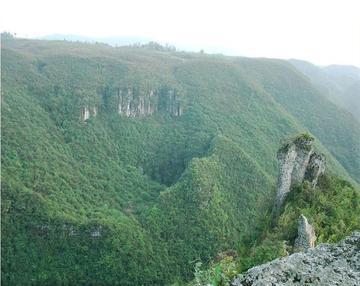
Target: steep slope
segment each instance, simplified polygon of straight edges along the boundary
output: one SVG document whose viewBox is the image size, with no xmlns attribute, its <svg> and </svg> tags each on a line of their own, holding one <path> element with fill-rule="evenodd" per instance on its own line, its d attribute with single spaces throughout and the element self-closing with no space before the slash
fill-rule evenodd
<svg viewBox="0 0 360 286">
<path fill-rule="evenodd" d="M 227 57 L 154 50 L 149 48 L 114 48 L 99 44 L 93 45 L 76 43 L 2 39 L 2 236 L 2 279 L 4 284 L 34 284 L 161 285 L 176 279 L 191 279 L 194 259 L 208 261 L 220 251 L 235 248 L 243 239 L 255 233 L 257 223 L 275 195 L 276 161 L 274 154 L 281 138 L 308 128 L 318 137 L 323 134 L 305 125 L 281 100 L 281 95 L 266 88 L 258 78 L 249 76 L 250 68 L 241 60 Z M 357 149 L 355 139 L 359 128 L 350 124 L 346 129 L 333 135 L 336 140 L 325 140 L 320 147 L 328 155 L 332 171 L 349 178 L 347 172 L 357 174 L 356 163 L 342 166 L 339 162 L 348 162 L 347 152 L 334 152 L 343 148 Z M 337 132 L 338 125 L 348 124 L 345 117 L 327 124 Z M 284 63 L 276 61 L 270 65 L 265 61 L 253 61 L 272 70 Z M 288 66 L 284 66 L 279 75 L 293 71 Z M 302 78 L 293 73 L 294 79 L 301 82 Z M 295 90 L 304 88 L 294 83 Z M 326 103 L 324 108 L 335 111 Z"/>
<path fill-rule="evenodd" d="M 310 132 L 314 134 L 341 163 L 358 183 L 360 179 L 360 131 L 358 122 L 348 113 L 334 104 L 330 102 L 311 84 L 310 80 L 305 77 L 287 63 L 271 60 L 264 60 L 260 61 L 244 59 L 241 62 L 250 78 L 256 78 L 263 88 L 271 94 L 277 102 L 296 118 L 301 125 L 306 127 Z"/>
<path fill-rule="evenodd" d="M 350 66 L 333 65 L 325 67 L 319 67 L 307 62 L 298 60 L 290 60 L 290 63 L 296 67 L 301 72 L 308 77 L 317 88 L 321 90 L 322 94 L 335 103 L 351 112 L 354 117 L 359 121 L 360 121 L 360 69 Z"/>
<path fill-rule="evenodd" d="M 240 245 L 239 255 L 233 251 L 225 251 L 212 261 L 209 268 L 201 267 L 200 261 L 195 265 L 195 279 L 188 285 L 260 285 L 272 283 L 283 285 L 304 284 L 323 284 L 339 282 L 353 283 L 358 279 L 356 271 L 358 266 L 355 262 L 357 258 L 358 239 L 351 240 L 354 247 L 350 245 L 338 247 L 319 247 L 314 250 L 315 244 L 327 242 L 337 242 L 355 230 L 360 229 L 360 192 L 348 182 L 330 175 L 326 169 L 326 158 L 314 148 L 314 139 L 308 134 L 300 134 L 285 141 L 278 150 L 279 174 L 276 200 L 267 212 L 273 215 L 264 215 L 257 234 L 253 237 L 242 241 L 249 244 L 248 248 Z M 349 262 L 347 271 L 348 275 L 344 275 L 340 269 L 346 261 Z M 266 264 L 260 265 L 273 259 L 277 260 Z M 239 274 L 250 268 L 254 267 L 243 274 Z M 276 259 L 284 256 L 290 256 L 282 259 Z M 340 252 L 347 254 L 341 257 Z M 329 250 L 337 250 L 331 254 Z"/>
</svg>

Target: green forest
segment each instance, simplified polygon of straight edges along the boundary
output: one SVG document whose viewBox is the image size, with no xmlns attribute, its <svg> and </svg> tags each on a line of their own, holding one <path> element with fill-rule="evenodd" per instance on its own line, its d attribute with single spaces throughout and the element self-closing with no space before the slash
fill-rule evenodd
<svg viewBox="0 0 360 286">
<path fill-rule="evenodd" d="M 320 178 L 318 186 L 314 188 L 309 185 L 308 182 L 295 186 L 286 201 L 284 210 L 277 219 L 273 221 L 270 207 L 263 217 L 263 221 L 259 225 L 257 231 L 243 240 L 236 252 L 226 252 L 222 253 L 213 259 L 208 266 L 203 265 L 201 261 L 198 261 L 194 269 L 194 278 L 188 285 L 194 286 L 201 285 L 214 285 L 229 286 L 230 282 L 237 274 L 245 271 L 251 267 L 256 266 L 280 257 L 284 257 L 296 251 L 293 248 L 294 241 L 297 236 L 298 219 L 301 213 L 309 218 L 316 231 L 317 239 L 317 243 L 329 243 L 338 242 L 353 231 L 359 229 L 360 225 L 360 197 L 359 190 L 354 188 L 349 182 L 327 174 Z"/>
<path fill-rule="evenodd" d="M 114 48 L 105 44 L 18 39 L 3 33 L 1 45 L 2 76 L 1 87 L 1 119 L 2 123 L 1 152 L 1 223 L 2 285 L 173 285 L 211 283 L 215 285 L 228 285 L 230 277 L 255 265 L 292 252 L 290 243 L 295 239 L 298 215 L 304 213 L 317 230 L 318 242 L 336 242 L 355 229 L 360 229 L 360 126 L 351 114 L 329 101 L 311 81 L 287 61 L 223 56 L 178 51 L 154 44 Z M 278 171 L 276 153 L 284 139 L 302 132 L 309 132 L 316 140 L 316 149 L 325 154 L 327 162 L 326 172 L 315 188 L 305 184 L 295 186 L 280 217 L 272 222 L 271 211 L 275 197 Z"/>
</svg>

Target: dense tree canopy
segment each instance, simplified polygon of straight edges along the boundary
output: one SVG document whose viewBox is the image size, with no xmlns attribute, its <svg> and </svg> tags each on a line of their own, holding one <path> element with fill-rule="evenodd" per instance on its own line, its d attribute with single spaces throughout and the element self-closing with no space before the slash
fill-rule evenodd
<svg viewBox="0 0 360 286">
<path fill-rule="evenodd" d="M 359 147 L 360 129 L 352 120 L 351 116 L 323 98 L 315 88 L 289 64 L 279 60 L 248 59 L 179 52 L 167 48 L 141 47 L 112 48 L 107 45 L 25 40 L 2 37 L 2 52 L 2 282 L 7 285 L 159 285 L 179 280 L 192 280 L 195 261 L 208 264 L 221 252 L 232 250 L 240 253 L 259 252 L 251 247 L 265 228 L 264 219 L 274 198 L 277 172 L 276 152 L 281 140 L 290 135 L 306 130 L 319 139 L 317 148 L 327 155 L 329 173 L 334 173 L 351 183 L 324 180 L 323 184 L 330 184 L 335 200 L 345 199 L 341 208 L 326 207 L 327 194 L 315 191 L 310 200 L 303 192 L 295 193 L 303 207 L 323 231 L 322 241 L 338 240 L 340 236 L 358 225 L 347 213 L 350 202 L 358 209 L 358 199 L 350 185 L 359 182 Z M 131 107 L 154 105 L 154 111 L 138 116 L 119 114 L 119 91 L 132 98 Z M 280 221 L 278 234 L 292 236 L 292 228 L 285 223 L 298 213 L 297 206 L 290 203 Z M 321 208 L 340 220 L 331 227 L 327 219 L 316 213 L 311 202 L 320 202 Z M 254 258 L 255 263 L 277 255 L 276 249 L 264 258 Z M 85 108 L 90 117 L 84 121 Z M 245 261 L 243 268 L 254 263 Z M 181 115 L 174 107 L 183 109 Z"/>
</svg>

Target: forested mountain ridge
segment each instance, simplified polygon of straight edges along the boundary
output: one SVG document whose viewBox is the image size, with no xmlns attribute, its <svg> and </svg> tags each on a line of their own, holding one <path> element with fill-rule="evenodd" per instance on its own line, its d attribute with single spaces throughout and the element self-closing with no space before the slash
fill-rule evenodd
<svg viewBox="0 0 360 286">
<path fill-rule="evenodd" d="M 324 67 L 319 67 L 307 62 L 299 60 L 290 60 L 290 63 L 296 67 L 301 72 L 308 77 L 317 88 L 321 90 L 322 94 L 335 103 L 343 107 L 352 113 L 355 118 L 360 122 L 360 69 L 356 67 L 352 66 L 332 65 Z"/>
<path fill-rule="evenodd" d="M 360 181 L 360 129 L 352 117 L 324 98 L 317 89 L 288 63 L 279 60 L 251 59 L 177 52 L 151 47 L 130 47 L 114 48 L 107 45 L 41 41 L 2 38 L 2 256 L 2 281 L 8 284 L 38 284 L 155 285 L 168 283 L 177 279 L 191 279 L 195 260 L 209 261 L 221 251 L 238 248 L 244 238 L 254 234 L 264 211 L 274 198 L 277 169 L 275 154 L 281 139 L 304 130 L 311 132 L 322 143 L 317 146 L 328 158 L 330 171 L 350 180 Z"/>
</svg>

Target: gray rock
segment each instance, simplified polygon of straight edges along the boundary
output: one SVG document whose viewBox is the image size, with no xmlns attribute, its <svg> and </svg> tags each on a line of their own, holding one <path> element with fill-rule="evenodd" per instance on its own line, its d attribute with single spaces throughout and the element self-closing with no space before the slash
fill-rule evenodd
<svg viewBox="0 0 360 286">
<path fill-rule="evenodd" d="M 284 258 L 274 260 L 268 263 L 252 268 L 232 281 L 232 285 L 237 286 L 244 285 L 248 286 L 285 285 L 351 285 L 355 286 L 360 285 L 360 232 L 355 232 L 350 236 L 337 244 L 322 244 L 313 249 L 309 249 L 304 252 L 296 253 Z"/>
<path fill-rule="evenodd" d="M 315 187 L 317 183 L 318 179 L 318 177 L 324 173 L 325 171 L 325 156 L 322 154 L 313 153 L 309 161 L 306 171 L 304 179 L 310 182 L 313 187 Z"/>
<path fill-rule="evenodd" d="M 84 106 L 81 111 L 81 120 L 85 122 L 86 121 L 92 116 L 96 116 L 97 114 L 97 108 L 95 107 L 90 108 L 89 106 Z"/>
<path fill-rule="evenodd" d="M 307 218 L 303 215 L 301 214 L 299 219 L 298 226 L 298 236 L 295 241 L 294 247 L 296 252 L 297 251 L 303 251 L 309 248 L 314 248 L 316 239 L 315 231 L 312 225 L 308 223 L 308 222 Z"/>
<path fill-rule="evenodd" d="M 301 135 L 283 145 L 278 152 L 279 169 L 277 194 L 274 206 L 274 211 L 277 216 L 280 212 L 286 197 L 294 184 L 301 183 L 305 180 L 309 181 L 314 188 L 316 186 L 319 176 L 323 174 L 325 170 L 325 157 L 321 154 L 314 153 L 313 145 L 314 139 L 306 135 Z"/>
<path fill-rule="evenodd" d="M 279 150 L 277 156 L 279 163 L 279 169 L 278 182 L 277 195 L 275 203 L 275 208 L 276 212 L 279 212 L 287 195 L 290 191 L 292 185 L 296 183 L 300 183 L 303 181 L 305 174 L 310 158 L 314 151 L 312 144 L 314 139 L 306 136 L 299 136 L 292 141 L 288 143 Z"/>
<path fill-rule="evenodd" d="M 119 114 L 125 115 L 127 117 L 143 117 L 148 116 L 156 112 L 160 111 L 168 113 L 174 116 L 181 116 L 183 112 L 183 108 L 179 99 L 178 92 L 174 89 L 163 87 L 162 88 L 145 90 L 137 88 L 120 88 L 117 90 L 118 104 L 117 109 Z"/>
<path fill-rule="evenodd" d="M 85 106 L 82 111 L 81 117 L 82 119 L 82 121 L 84 121 L 88 120 L 90 116 L 90 112 L 88 107 L 86 106 Z"/>
<path fill-rule="evenodd" d="M 97 237 L 101 237 L 102 235 L 102 226 L 97 226 L 90 232 L 90 236 L 95 238 Z"/>
</svg>

